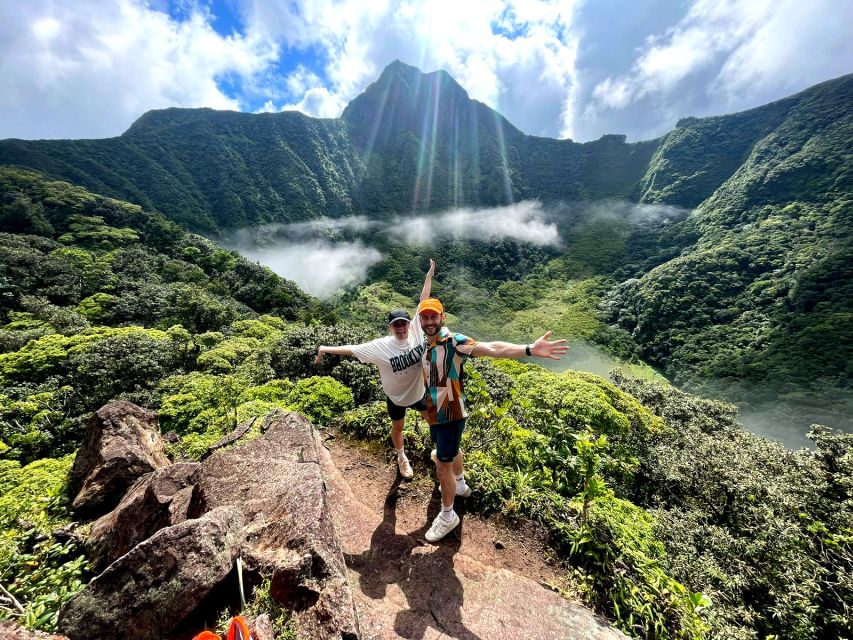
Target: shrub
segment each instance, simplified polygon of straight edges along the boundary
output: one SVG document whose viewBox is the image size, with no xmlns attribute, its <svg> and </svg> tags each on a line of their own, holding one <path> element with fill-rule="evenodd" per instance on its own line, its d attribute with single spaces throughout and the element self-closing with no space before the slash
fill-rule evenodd
<svg viewBox="0 0 853 640">
<path fill-rule="evenodd" d="M 51 530 L 63 523 L 60 513 L 65 505 L 68 474 L 72 464 L 72 455 L 61 459 L 47 459 L 34 462 L 22 468 L 16 462 L 4 461 L 0 466 L 0 524 L 4 531 L 0 541 L 0 581 L 25 609 L 18 621 L 31 628 L 55 632 L 59 610 L 83 585 L 84 574 L 88 568 L 81 550 L 72 542 L 61 544 L 54 539 Z M 0 618 L 18 615 L 16 611 L 2 607 L 0 611 Z"/>
<path fill-rule="evenodd" d="M 360 327 L 336 326 L 313 326 L 290 329 L 271 347 L 272 364 L 276 377 L 296 379 L 317 375 L 324 376 L 331 376 L 351 389 L 354 394 L 354 400 L 360 404 L 380 397 L 381 393 L 378 381 L 378 371 L 374 366 L 360 363 L 355 358 L 341 358 L 334 356 L 326 356 L 318 366 L 313 365 L 319 344 L 342 345 L 363 343 L 378 337 L 375 333 Z"/>
<path fill-rule="evenodd" d="M 328 376 L 316 376 L 297 381 L 287 401 L 289 407 L 303 414 L 317 424 L 324 425 L 334 418 L 353 407 L 353 395 L 351 390 L 339 382 Z"/>
</svg>

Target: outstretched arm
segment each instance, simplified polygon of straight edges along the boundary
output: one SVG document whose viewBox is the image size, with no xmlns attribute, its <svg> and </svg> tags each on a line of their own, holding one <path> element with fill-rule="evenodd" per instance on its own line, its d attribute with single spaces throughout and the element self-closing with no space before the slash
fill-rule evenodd
<svg viewBox="0 0 853 640">
<path fill-rule="evenodd" d="M 323 345 L 318 347 L 317 355 L 313 363 L 316 365 L 321 362 L 325 354 L 348 356 L 354 355 L 352 348 L 349 346 L 325 346 Z"/>
<path fill-rule="evenodd" d="M 431 291 L 432 282 L 432 278 L 434 274 L 435 266 L 434 260 L 430 257 L 430 266 L 426 275 L 423 287 L 420 296 L 419 301 L 423 302 L 422 301 L 430 297 Z"/>
<path fill-rule="evenodd" d="M 528 355 L 526 349 L 530 346 L 530 355 L 538 357 L 547 358 L 558 360 L 568 352 L 567 340 L 563 339 L 557 340 L 548 340 L 553 332 L 549 331 L 530 345 L 525 345 L 502 342 L 485 342 L 479 343 L 472 348 L 471 355 L 475 357 L 522 358 Z"/>
</svg>

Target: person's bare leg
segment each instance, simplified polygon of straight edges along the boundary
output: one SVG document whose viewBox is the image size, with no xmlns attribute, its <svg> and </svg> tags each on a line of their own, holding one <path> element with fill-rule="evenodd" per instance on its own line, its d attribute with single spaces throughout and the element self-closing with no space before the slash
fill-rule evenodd
<svg viewBox="0 0 853 640">
<path fill-rule="evenodd" d="M 398 451 L 403 448 L 404 442 L 403 431 L 405 422 L 405 418 L 398 420 L 392 420 L 391 438 L 394 448 Z"/>
<path fill-rule="evenodd" d="M 443 462 L 437 459 L 436 464 L 436 470 L 440 485 L 442 505 L 445 508 L 452 507 L 455 498 L 456 490 L 456 483 L 455 476 L 453 472 L 453 462 Z"/>
<path fill-rule="evenodd" d="M 452 462 L 452 468 L 454 475 L 454 483 L 455 481 L 455 476 L 462 475 L 464 471 L 463 464 L 463 452 L 460 450 L 454 458 Z"/>
<path fill-rule="evenodd" d="M 413 478 L 413 471 L 410 463 L 403 449 L 404 445 L 403 429 L 405 422 L 405 416 L 401 419 L 392 421 L 391 439 L 396 452 L 397 463 L 401 476 L 407 480 Z"/>
</svg>

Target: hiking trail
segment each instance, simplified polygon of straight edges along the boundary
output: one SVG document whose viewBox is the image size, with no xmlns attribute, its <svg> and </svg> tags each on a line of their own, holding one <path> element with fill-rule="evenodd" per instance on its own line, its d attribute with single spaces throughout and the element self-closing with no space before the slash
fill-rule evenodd
<svg viewBox="0 0 853 640">
<path fill-rule="evenodd" d="M 321 451 L 320 462 L 326 483 L 329 506 L 344 554 L 362 635 L 369 640 L 455 638 L 460 640 L 569 639 L 625 639 L 624 635 L 581 604 L 569 601 L 539 582 L 551 583 L 559 571 L 546 562 L 542 535 L 529 523 L 515 530 L 494 519 L 466 513 L 464 498 L 457 501 L 456 509 L 463 522 L 435 546 L 426 542 L 423 536 L 441 506 L 433 471 L 417 464 L 413 481 L 399 479 L 395 462 L 369 446 L 336 434 Z"/>
</svg>

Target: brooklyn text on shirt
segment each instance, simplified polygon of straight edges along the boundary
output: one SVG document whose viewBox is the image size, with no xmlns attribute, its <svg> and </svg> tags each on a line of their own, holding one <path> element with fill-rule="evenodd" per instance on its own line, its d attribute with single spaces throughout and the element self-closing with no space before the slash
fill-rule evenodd
<svg viewBox="0 0 853 640">
<path fill-rule="evenodd" d="M 397 373 L 415 365 L 420 364 L 424 349 L 424 345 L 419 345 L 410 351 L 402 355 L 390 358 L 390 364 L 394 373 Z"/>
</svg>

